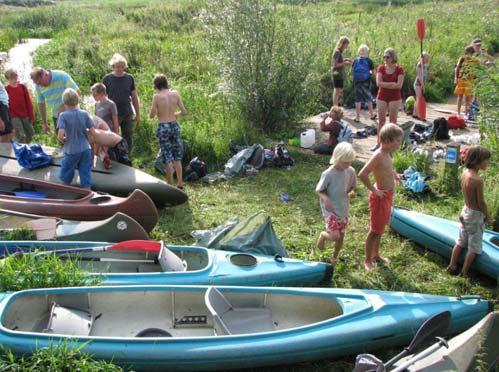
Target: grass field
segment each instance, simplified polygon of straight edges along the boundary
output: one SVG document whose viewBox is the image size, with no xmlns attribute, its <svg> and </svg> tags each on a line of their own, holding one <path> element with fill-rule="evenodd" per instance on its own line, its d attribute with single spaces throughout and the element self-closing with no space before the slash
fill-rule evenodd
<svg viewBox="0 0 499 372">
<path fill-rule="evenodd" d="M 241 120 L 229 97 L 219 92 L 224 78 L 211 57 L 198 15 L 204 3 L 192 0 L 172 1 L 118 0 L 92 1 L 58 1 L 56 6 L 28 9 L 0 8 L 0 49 L 6 49 L 20 37 L 50 37 L 54 40 L 36 55 L 36 63 L 51 68 L 63 69 L 71 73 L 84 92 L 107 71 L 107 61 L 115 50 L 123 53 L 130 61 L 130 71 L 136 78 L 142 103 L 142 123 L 137 132 L 134 164 L 154 174 L 153 159 L 157 149 L 154 133 L 155 123 L 145 118 L 152 95 L 151 79 L 155 72 L 162 72 L 171 78 L 172 86 L 180 90 L 191 116 L 181 122 L 184 137 L 188 138 L 192 155 L 198 155 L 207 162 L 211 170 L 220 170 L 229 153 L 228 142 L 245 143 L 259 142 L 265 145 L 294 136 L 300 129 L 299 120 L 291 121 L 278 133 L 264 135 Z M 479 34 L 490 51 L 499 51 L 499 28 L 497 2 L 489 0 L 473 1 L 412 1 L 386 7 L 386 2 L 331 1 L 321 2 L 281 1 L 278 6 L 280 19 L 296 20 L 296 26 L 318 47 L 306 85 L 307 98 L 299 103 L 302 117 L 324 110 L 330 102 L 329 72 L 330 54 L 339 35 L 347 34 L 353 42 L 348 54 L 354 55 L 359 44 L 366 43 L 371 47 L 371 56 L 378 64 L 384 48 L 392 46 L 399 51 L 401 64 L 407 67 L 406 92 L 410 91 L 414 75 L 413 67 L 419 50 L 415 27 L 416 18 L 424 16 L 428 25 L 426 47 L 433 56 L 432 67 L 438 76 L 430 84 L 428 93 L 431 100 L 444 100 L 452 90 L 452 68 L 463 47 Z M 313 249 L 323 225 L 318 200 L 314 190 L 320 174 L 328 165 L 328 159 L 290 146 L 296 164 L 290 169 L 265 168 L 255 176 L 234 179 L 214 185 L 190 183 L 185 186 L 190 200 L 186 205 L 160 209 L 160 220 L 151 237 L 172 244 L 193 244 L 190 231 L 214 227 L 235 215 L 244 217 L 261 210 L 269 212 L 277 234 L 294 257 L 328 261 L 331 251 L 327 250 L 321 255 Z M 363 268 L 364 242 L 370 224 L 366 189 L 359 184 L 351 201 L 351 218 L 340 260 L 331 285 L 335 287 L 405 291 L 451 295 L 474 294 L 498 302 L 498 283 L 484 278 L 470 279 L 449 276 L 445 271 L 447 261 L 441 257 L 418 247 L 389 230 L 383 238 L 381 251 L 392 260 L 392 265 L 367 272 Z M 426 213 L 456 220 L 463 203 L 461 193 L 430 193 L 422 197 L 413 197 L 398 187 L 394 204 Z M 351 371 L 353 357 L 333 361 L 323 361 L 269 369 L 273 371 Z M 494 152 L 492 169 L 484 174 L 487 203 L 499 211 L 499 179 L 497 147 L 488 142 Z M 279 192 L 289 193 L 294 200 L 288 204 L 279 202 Z M 54 140 L 39 134 L 36 141 L 47 143 Z M 385 358 L 399 350 L 393 349 L 379 354 Z M 492 83 L 490 96 L 497 103 Z M 409 156 L 402 153 L 399 164 Z M 458 15 L 466 13 L 466 23 Z M 432 181 L 432 190 L 436 190 L 436 181 Z M 346 89 L 346 97 L 351 97 L 351 91 Z"/>
</svg>

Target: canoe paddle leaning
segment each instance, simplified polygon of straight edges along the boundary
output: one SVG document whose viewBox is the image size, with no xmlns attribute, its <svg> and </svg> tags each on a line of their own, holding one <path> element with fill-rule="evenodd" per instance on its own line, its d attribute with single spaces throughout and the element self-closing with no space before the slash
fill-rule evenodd
<svg viewBox="0 0 499 372">
<path fill-rule="evenodd" d="M 423 40 L 425 36 L 425 22 L 423 18 L 417 19 L 417 34 L 420 41 L 421 63 L 421 68 L 424 72 L 423 49 Z M 422 93 L 420 98 L 418 101 L 418 107 L 417 107 L 419 118 L 424 121 L 426 118 L 426 102 L 424 96 L 424 92 L 422 89 Z M 424 81 L 419 83 L 424 84 Z"/>
<path fill-rule="evenodd" d="M 433 352 L 443 345 L 448 347 L 446 341 L 436 335 L 445 334 L 450 324 L 451 314 L 448 310 L 437 314 L 426 320 L 420 327 L 409 345 L 401 352 L 385 363 L 381 362 L 379 359 L 369 354 L 361 354 L 357 356 L 354 372 L 361 372 L 374 371 L 378 372 L 391 371 L 395 371 L 400 372 L 418 360 Z M 414 357 L 410 358 L 404 365 L 404 369 L 399 369 L 402 367 L 393 368 L 394 364 L 401 359 L 415 352 L 415 350 L 433 338 L 437 338 L 438 342 Z"/>
</svg>

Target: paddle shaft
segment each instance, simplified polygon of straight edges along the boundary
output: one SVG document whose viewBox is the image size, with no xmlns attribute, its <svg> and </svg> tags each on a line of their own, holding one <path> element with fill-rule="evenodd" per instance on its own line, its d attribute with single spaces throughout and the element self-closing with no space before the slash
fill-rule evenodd
<svg viewBox="0 0 499 372">
<path fill-rule="evenodd" d="M 87 257 L 77 257 L 76 260 L 85 261 L 106 262 L 120 262 L 141 263 L 157 263 L 157 261 L 155 260 L 141 259 L 129 259 L 109 258 Z M 61 256 L 61 258 L 66 259 L 70 259 L 70 257 Z"/>
<path fill-rule="evenodd" d="M 420 353 L 414 356 L 396 368 L 391 371 L 392 372 L 400 372 L 404 371 L 408 367 L 420 360 L 431 354 L 439 349 L 443 346 L 447 348 L 449 347 L 448 344 L 443 338 L 437 337 L 438 341 L 436 343 L 424 350 Z"/>
</svg>

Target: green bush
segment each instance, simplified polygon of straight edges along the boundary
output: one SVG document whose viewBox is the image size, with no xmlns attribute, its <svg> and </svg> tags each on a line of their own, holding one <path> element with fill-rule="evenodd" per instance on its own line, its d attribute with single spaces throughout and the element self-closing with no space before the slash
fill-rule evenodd
<svg viewBox="0 0 499 372">
<path fill-rule="evenodd" d="M 78 348 L 72 347 L 71 343 L 66 344 L 52 345 L 46 348 L 38 348 L 32 355 L 16 357 L 12 352 L 4 349 L 4 356 L 0 358 L 0 370 L 7 372 L 47 371 L 45 372 L 58 371 L 101 372 L 115 372 L 123 371 L 123 369 L 109 362 L 93 360 L 89 354 L 81 353 Z"/>
</svg>

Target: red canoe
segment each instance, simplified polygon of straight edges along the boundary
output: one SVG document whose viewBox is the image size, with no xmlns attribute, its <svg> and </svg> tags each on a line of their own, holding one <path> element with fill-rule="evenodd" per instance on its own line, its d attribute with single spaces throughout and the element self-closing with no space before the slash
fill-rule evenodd
<svg viewBox="0 0 499 372">
<path fill-rule="evenodd" d="M 23 177 L 0 175 L 0 208 L 21 212 L 81 221 L 95 221 L 108 218 L 119 212 L 126 214 L 141 224 L 147 232 L 151 231 L 157 223 L 158 217 L 157 209 L 151 199 L 142 190 L 135 190 L 129 196 L 125 198 L 104 194 L 100 194 L 90 190 L 48 182 L 29 179 Z"/>
</svg>

